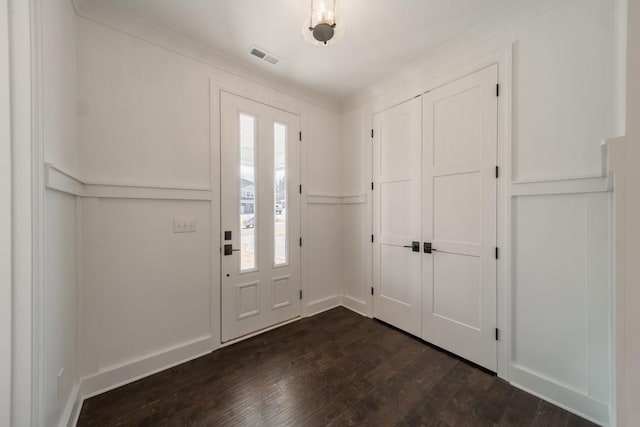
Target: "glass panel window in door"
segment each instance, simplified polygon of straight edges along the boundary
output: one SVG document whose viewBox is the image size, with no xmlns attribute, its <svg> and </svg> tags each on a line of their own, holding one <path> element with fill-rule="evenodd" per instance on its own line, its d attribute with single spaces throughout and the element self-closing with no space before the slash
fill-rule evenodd
<svg viewBox="0 0 640 427">
<path fill-rule="evenodd" d="M 256 269 L 257 227 L 258 227 L 257 212 L 257 188 L 256 176 L 257 178 L 255 158 L 256 120 L 254 116 L 241 113 L 239 117 L 240 159 L 240 204 L 239 208 L 240 218 L 240 271 L 250 271 Z"/>
<path fill-rule="evenodd" d="M 287 125 L 279 123 L 274 123 L 274 265 L 279 266 L 288 264 L 288 223 L 287 216 L 288 188 L 287 153 Z"/>
</svg>

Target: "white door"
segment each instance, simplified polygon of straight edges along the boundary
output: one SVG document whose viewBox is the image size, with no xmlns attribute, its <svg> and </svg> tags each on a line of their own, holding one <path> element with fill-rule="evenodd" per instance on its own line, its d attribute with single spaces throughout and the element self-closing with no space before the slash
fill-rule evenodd
<svg viewBox="0 0 640 427">
<path fill-rule="evenodd" d="M 374 317 L 420 337 L 421 325 L 421 255 L 419 247 L 421 232 L 420 212 L 421 208 L 421 99 L 415 98 L 374 116 L 373 159 L 374 189 L 373 193 L 374 255 L 374 290 L 373 311 Z"/>
<path fill-rule="evenodd" d="M 495 339 L 496 317 L 496 206 L 497 182 L 496 178 L 497 146 L 497 66 L 492 66 L 425 94 L 423 98 L 424 126 L 423 167 L 423 209 L 422 240 L 433 247 L 431 254 L 423 245 L 423 309 L 422 338 L 493 371 L 497 368 L 497 344 Z"/>
<path fill-rule="evenodd" d="M 244 98 L 223 92 L 221 96 L 221 164 L 222 285 L 222 341 L 228 341 L 293 318 L 300 315 L 300 238 L 299 143 L 300 121 L 299 116 Z"/>
</svg>

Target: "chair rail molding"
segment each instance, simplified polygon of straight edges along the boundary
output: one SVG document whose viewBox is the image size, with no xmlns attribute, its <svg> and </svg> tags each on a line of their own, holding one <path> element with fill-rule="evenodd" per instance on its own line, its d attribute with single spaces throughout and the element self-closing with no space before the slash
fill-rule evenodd
<svg viewBox="0 0 640 427">
<path fill-rule="evenodd" d="M 64 171 L 52 164 L 47 163 L 45 166 L 45 186 L 49 189 L 81 197 L 106 198 L 145 199 L 166 200 L 191 200 L 208 201 L 212 200 L 212 193 L 210 189 L 195 188 L 161 187 L 134 185 L 110 184 L 88 183 Z"/>
</svg>

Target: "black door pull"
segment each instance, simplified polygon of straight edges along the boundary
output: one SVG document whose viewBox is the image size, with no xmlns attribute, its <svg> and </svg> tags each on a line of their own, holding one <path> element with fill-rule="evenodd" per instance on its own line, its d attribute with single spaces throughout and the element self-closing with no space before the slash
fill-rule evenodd
<svg viewBox="0 0 640 427">
<path fill-rule="evenodd" d="M 405 245 L 402 247 L 412 249 L 413 252 L 419 252 L 420 250 L 420 242 L 414 241 L 413 241 L 411 245 Z"/>
<path fill-rule="evenodd" d="M 232 254 L 234 251 L 238 251 L 241 249 L 233 249 L 233 246 L 230 244 L 225 244 L 224 247 L 224 254 L 225 256 L 232 255 Z"/>
<path fill-rule="evenodd" d="M 429 242 L 424 242 L 423 248 L 423 252 L 425 253 L 429 253 L 429 254 L 433 252 L 437 252 L 437 249 L 433 248 L 431 243 Z"/>
</svg>

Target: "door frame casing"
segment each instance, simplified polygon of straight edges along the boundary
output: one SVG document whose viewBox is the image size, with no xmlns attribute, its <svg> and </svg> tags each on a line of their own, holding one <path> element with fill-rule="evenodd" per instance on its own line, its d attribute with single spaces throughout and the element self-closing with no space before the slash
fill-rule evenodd
<svg viewBox="0 0 640 427">
<path fill-rule="evenodd" d="M 494 64 L 498 64 L 498 82 L 500 89 L 498 100 L 498 156 L 499 176 L 497 180 L 497 243 L 499 250 L 499 257 L 497 261 L 497 314 L 497 323 L 500 336 L 498 341 L 497 358 L 497 374 L 501 379 L 510 380 L 511 343 L 511 276 L 511 197 L 512 155 L 513 79 L 513 58 L 514 44 L 509 44 L 462 66 L 427 77 L 420 85 L 420 93 L 405 93 L 405 101 L 457 80 Z M 373 116 L 402 102 L 387 103 L 383 101 L 369 106 L 371 128 L 373 128 Z M 373 247 L 370 253 L 372 264 L 370 273 L 373 278 Z M 373 165 L 373 148 L 368 154 Z M 370 214 L 372 218 L 374 207 L 372 203 Z M 370 175 L 373 182 L 373 169 Z M 373 220 L 371 230 L 373 234 Z M 373 303 L 373 297 L 369 300 Z"/>
</svg>

